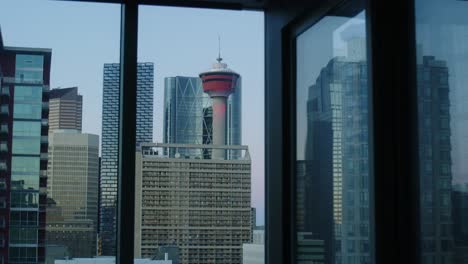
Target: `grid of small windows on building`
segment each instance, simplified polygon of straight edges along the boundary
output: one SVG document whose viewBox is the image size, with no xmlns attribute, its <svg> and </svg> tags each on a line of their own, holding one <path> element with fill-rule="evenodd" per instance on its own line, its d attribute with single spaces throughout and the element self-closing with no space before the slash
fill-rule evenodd
<svg viewBox="0 0 468 264">
<path fill-rule="evenodd" d="M 221 263 L 238 264 L 242 262 L 242 244 L 251 242 L 251 162 L 247 147 L 243 146 L 224 146 L 227 151 L 243 152 L 242 157 L 215 160 L 211 159 L 204 159 L 203 153 L 195 157 L 184 157 L 177 154 L 179 150 L 187 148 L 211 148 L 210 145 L 149 144 L 143 146 L 142 152 L 137 152 L 136 179 L 136 219 L 135 242 L 135 257 L 152 257 L 160 246 L 173 245 L 180 247 L 180 263 L 184 264 L 195 263 L 203 264 L 208 263 Z M 176 157 L 170 157 L 164 154 L 164 148 L 174 148 Z"/>
<path fill-rule="evenodd" d="M 102 121 L 101 163 L 100 202 L 100 225 L 99 230 L 102 247 L 102 254 L 110 256 L 115 255 L 116 235 L 116 214 L 117 192 L 118 134 L 119 132 L 119 101 L 120 63 L 105 63 L 104 68 Z M 138 63 L 137 74 L 137 116 L 136 139 L 137 149 L 141 143 L 152 142 L 153 126 L 153 86 L 154 64 L 146 62 L 144 63 Z"/>
</svg>

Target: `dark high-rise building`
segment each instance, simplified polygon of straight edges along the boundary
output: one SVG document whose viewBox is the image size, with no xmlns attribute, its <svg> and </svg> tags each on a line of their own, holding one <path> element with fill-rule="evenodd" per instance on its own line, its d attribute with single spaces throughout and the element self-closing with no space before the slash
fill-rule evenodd
<svg viewBox="0 0 468 264">
<path fill-rule="evenodd" d="M 432 56 L 423 56 L 422 64 L 418 64 L 418 95 L 419 117 L 418 121 L 419 133 L 420 184 L 421 230 L 422 262 L 439 264 L 446 263 L 452 263 L 454 250 L 453 246 L 452 217 L 452 177 L 450 111 L 448 69 L 444 61 L 437 60 Z"/>
<path fill-rule="evenodd" d="M 453 185 L 452 198 L 452 211 L 453 223 L 454 249 L 454 254 L 453 263 L 468 263 L 468 225 L 467 227 L 468 219 L 468 184 L 463 185 L 459 184 L 454 186 Z"/>
<path fill-rule="evenodd" d="M 204 93 L 203 90 L 201 79 L 197 77 L 186 77 L 178 76 L 165 78 L 164 102 L 163 143 L 192 144 L 212 144 L 212 124 L 213 116 L 212 101 L 208 94 Z M 227 145 L 241 145 L 241 81 L 239 76 L 234 92 L 229 97 L 227 101 L 226 140 Z M 200 153 L 179 153 L 186 155 L 197 155 Z M 194 148 L 192 151 L 199 151 Z M 204 155 L 209 156 L 209 152 Z"/>
<path fill-rule="evenodd" d="M 81 132 L 82 128 L 82 101 L 83 103 L 82 95 L 78 94 L 78 87 L 73 87 L 69 88 L 59 88 L 50 90 L 49 105 L 49 134 L 58 129 L 70 129 L 77 130 Z"/>
<path fill-rule="evenodd" d="M 355 52 L 351 52 L 352 56 L 333 58 L 321 71 L 314 84 L 309 87 L 309 94 L 307 104 L 307 133 L 305 153 L 305 160 L 297 162 L 296 166 L 297 184 L 297 231 L 310 233 L 310 237 L 319 241 L 323 241 L 324 255 L 323 263 L 360 263 L 365 264 L 371 262 L 370 222 L 369 205 L 368 124 L 367 99 L 368 101 L 367 65 L 364 57 L 357 48 Z M 364 46 L 355 44 L 365 41 L 363 38 L 355 38 L 348 42 L 348 50 Z"/>
<path fill-rule="evenodd" d="M 116 233 L 117 176 L 118 150 L 119 116 L 119 100 L 120 64 L 116 63 L 109 63 L 104 65 L 103 96 L 101 156 L 100 207 L 100 237 L 102 245 L 102 255 L 115 255 Z M 154 67 L 153 63 L 138 63 L 137 72 L 137 118 L 136 139 L 137 149 L 141 143 L 152 142 L 153 124 L 153 83 Z"/>
<path fill-rule="evenodd" d="M 5 263 L 45 263 L 45 225 L 47 152 L 48 146 L 48 110 L 51 55 L 51 49 L 10 47 L 3 45 L 0 31 L 0 85 L 1 89 L 0 120 L 0 246 L 0 262 Z"/>
</svg>

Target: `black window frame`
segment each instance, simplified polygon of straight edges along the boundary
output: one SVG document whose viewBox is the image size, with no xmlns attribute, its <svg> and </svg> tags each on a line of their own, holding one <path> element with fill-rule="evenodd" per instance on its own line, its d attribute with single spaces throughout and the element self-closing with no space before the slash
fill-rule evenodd
<svg viewBox="0 0 468 264">
<path fill-rule="evenodd" d="M 131 176 L 134 172 L 135 160 L 136 108 L 136 82 L 138 15 L 138 5 L 151 5 L 263 11 L 265 18 L 265 170 L 266 220 L 265 260 L 267 264 L 294 263 L 294 175 L 292 148 L 294 144 L 294 97 L 295 55 L 293 39 L 298 32 L 316 23 L 330 10 L 337 6 L 357 2 L 350 0 L 332 0 L 312 1 L 288 0 L 84 0 L 64 0 L 73 1 L 122 4 L 121 27 L 120 118 L 119 149 L 118 212 L 126 212 L 125 216 L 134 215 L 135 184 Z M 371 148 L 369 155 L 374 178 L 374 191 L 369 198 L 374 209 L 375 263 L 419 263 L 419 202 L 418 151 L 415 44 L 414 0 L 398 0 L 392 1 L 366 0 L 366 17 L 368 56 L 370 124 L 369 124 Z M 133 220 L 118 213 L 117 230 L 117 263 L 133 263 Z"/>
</svg>

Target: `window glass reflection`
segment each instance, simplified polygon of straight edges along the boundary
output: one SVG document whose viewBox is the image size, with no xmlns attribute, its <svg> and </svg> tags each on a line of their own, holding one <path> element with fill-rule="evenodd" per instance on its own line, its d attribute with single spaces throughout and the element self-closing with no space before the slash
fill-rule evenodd
<svg viewBox="0 0 468 264">
<path fill-rule="evenodd" d="M 468 90 L 466 86 L 468 79 L 467 70 L 468 64 L 468 1 L 416 0 L 417 87 L 418 95 L 418 113 L 420 174 L 421 240 L 421 263 L 449 264 L 468 263 L 468 115 L 468 109 L 466 105 L 468 98 Z"/>
<path fill-rule="evenodd" d="M 365 14 L 362 12 L 351 18 L 340 16 L 327 16 L 297 37 L 296 115 L 297 113 L 296 205 L 297 249 L 296 262 L 351 264 L 362 264 L 373 263 L 370 223 L 369 179 L 370 175 L 369 154 L 368 81 L 366 51 Z"/>
</svg>

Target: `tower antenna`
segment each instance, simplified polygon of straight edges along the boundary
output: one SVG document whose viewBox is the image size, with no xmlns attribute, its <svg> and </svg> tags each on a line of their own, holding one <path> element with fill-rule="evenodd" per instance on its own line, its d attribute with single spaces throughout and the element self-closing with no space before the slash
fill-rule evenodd
<svg viewBox="0 0 468 264">
<path fill-rule="evenodd" d="M 218 33 L 218 58 L 216 59 L 218 62 L 219 64 L 222 60 L 220 53 L 221 51 L 220 42 L 220 36 Z"/>
</svg>

